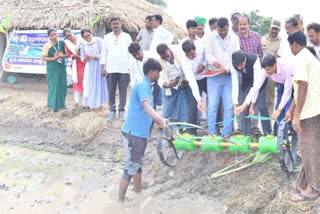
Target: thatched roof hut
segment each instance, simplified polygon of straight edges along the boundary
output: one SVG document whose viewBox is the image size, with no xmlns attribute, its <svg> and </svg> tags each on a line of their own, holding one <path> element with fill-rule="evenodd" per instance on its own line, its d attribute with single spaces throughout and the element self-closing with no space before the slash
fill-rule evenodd
<svg viewBox="0 0 320 214">
<path fill-rule="evenodd" d="M 161 9 L 143 0 L 0 0 L 0 17 L 4 18 L 8 12 L 12 18 L 11 27 L 10 31 L 14 29 L 25 30 L 47 29 L 50 27 L 54 27 L 58 29 L 62 29 L 67 27 L 73 29 L 80 29 L 84 27 L 89 27 L 92 22 L 99 16 L 99 20 L 95 26 L 94 31 L 96 36 L 102 37 L 107 33 L 111 31 L 110 22 L 111 17 L 115 16 L 119 16 L 122 21 L 124 31 L 130 33 L 130 34 L 134 40 L 140 29 L 144 27 L 144 20 L 147 15 L 156 14 L 160 14 L 164 17 L 163 26 L 175 35 L 176 40 L 184 36 L 184 30 L 172 21 L 174 20 Z M 4 49 L 6 45 L 4 34 L 0 33 L 0 64 L 2 60 Z M 0 65 L 0 79 L 3 80 L 3 77 L 2 66 Z"/>
<path fill-rule="evenodd" d="M 54 27 L 58 29 L 62 29 L 66 27 L 73 29 L 78 29 L 89 26 L 96 17 L 101 16 L 98 23 L 96 26 L 96 32 L 98 36 L 102 36 L 105 33 L 111 31 L 110 26 L 110 18 L 114 16 L 119 16 L 122 20 L 123 26 L 123 30 L 130 33 L 133 38 L 134 38 L 142 27 L 144 27 L 144 20 L 146 15 L 159 13 L 163 15 L 164 20 L 163 25 L 178 38 L 183 37 L 184 33 L 183 29 L 173 22 L 173 19 L 166 14 L 163 10 L 143 0 L 0 0 L 0 14 L 5 15 L 8 11 L 12 17 L 12 26 L 15 29 L 46 29 L 49 27 Z"/>
</svg>

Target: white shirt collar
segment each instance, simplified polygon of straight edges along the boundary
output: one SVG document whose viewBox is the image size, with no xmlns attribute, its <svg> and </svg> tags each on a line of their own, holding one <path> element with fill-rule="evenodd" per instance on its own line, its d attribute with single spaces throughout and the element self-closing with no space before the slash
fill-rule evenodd
<svg viewBox="0 0 320 214">
<path fill-rule="evenodd" d="M 118 38 L 122 36 L 122 30 L 119 35 L 117 36 L 119 37 L 116 36 L 114 32 L 113 31 L 111 35 L 114 37 Z"/>
</svg>

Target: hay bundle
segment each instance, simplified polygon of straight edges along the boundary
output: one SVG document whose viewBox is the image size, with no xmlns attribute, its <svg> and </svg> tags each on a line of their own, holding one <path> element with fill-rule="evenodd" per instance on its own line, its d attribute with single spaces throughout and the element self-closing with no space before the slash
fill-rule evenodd
<svg viewBox="0 0 320 214">
<path fill-rule="evenodd" d="M 18 123 L 19 121 L 24 122 L 30 121 L 34 121 L 36 122 L 38 118 L 35 110 L 31 103 L 29 103 L 22 101 L 17 102 L 14 97 L 8 97 L 0 100 L 0 113 L 1 121 L 4 123 Z"/>
<path fill-rule="evenodd" d="M 77 134 L 78 135 L 86 140 L 88 140 L 94 138 L 100 132 L 104 130 L 107 125 L 107 121 L 104 117 L 99 116 L 94 112 L 84 112 L 72 118 L 66 123 L 64 128 L 73 134 Z"/>
<path fill-rule="evenodd" d="M 34 127 L 45 127 L 65 130 L 72 135 L 79 137 L 85 141 L 90 140 L 97 136 L 97 134 L 103 131 L 112 131 L 107 126 L 107 120 L 103 117 L 97 115 L 97 113 L 91 112 L 84 110 L 74 110 L 68 109 L 60 111 L 56 113 L 49 111 L 48 107 L 42 106 L 38 106 L 32 103 L 28 102 L 17 96 L 12 96 L 0 99 L 0 119 L 3 124 L 10 123 L 20 125 L 26 125 Z"/>
</svg>

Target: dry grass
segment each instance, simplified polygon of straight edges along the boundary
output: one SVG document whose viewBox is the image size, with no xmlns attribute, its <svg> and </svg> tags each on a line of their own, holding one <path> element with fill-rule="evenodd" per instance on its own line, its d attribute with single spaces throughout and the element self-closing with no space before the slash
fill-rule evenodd
<svg viewBox="0 0 320 214">
<path fill-rule="evenodd" d="M 94 112 L 84 112 L 72 118 L 65 124 L 65 128 L 70 131 L 82 137 L 83 138 L 91 138 L 97 135 L 100 131 L 104 130 L 107 125 L 107 121 L 104 117 L 99 116 Z"/>
<path fill-rule="evenodd" d="M 68 109 L 60 111 L 56 113 L 51 112 L 47 107 L 43 106 L 38 106 L 30 102 L 26 102 L 23 98 L 19 98 L 18 96 L 10 96 L 0 100 L 0 116 L 2 123 L 12 123 L 17 124 L 30 125 L 36 127 L 43 127 L 56 128 L 66 130 L 70 134 L 75 135 L 79 137 L 84 141 L 88 141 L 94 138 L 101 132 L 105 130 L 112 131 L 108 126 L 108 123 L 105 117 L 101 116 L 94 112 L 91 112 L 87 110 L 77 109 Z"/>
</svg>

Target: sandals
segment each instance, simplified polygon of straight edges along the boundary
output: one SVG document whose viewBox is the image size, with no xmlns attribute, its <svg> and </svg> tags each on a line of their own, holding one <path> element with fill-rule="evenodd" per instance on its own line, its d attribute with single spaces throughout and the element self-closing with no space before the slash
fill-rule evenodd
<svg viewBox="0 0 320 214">
<path fill-rule="evenodd" d="M 294 186 L 294 192 L 298 194 L 302 192 L 303 190 L 299 185 L 295 185 L 297 186 Z"/>
<path fill-rule="evenodd" d="M 318 193 L 314 196 L 312 197 L 308 196 L 302 192 L 299 193 L 295 194 L 294 194 L 291 200 L 294 202 L 306 201 L 310 201 L 314 200 L 318 197 L 320 196 L 320 193 Z"/>
</svg>

